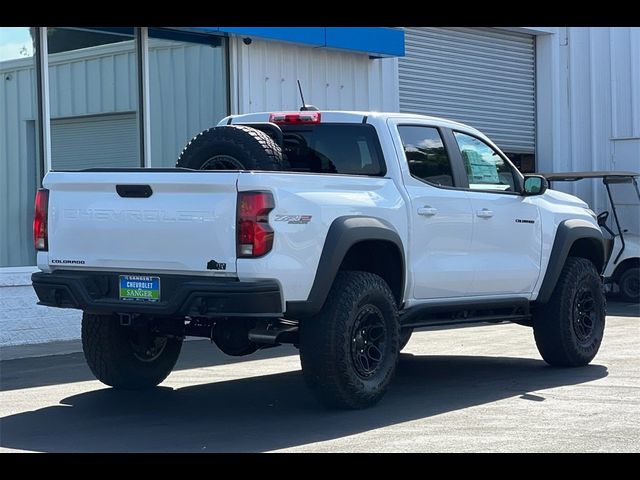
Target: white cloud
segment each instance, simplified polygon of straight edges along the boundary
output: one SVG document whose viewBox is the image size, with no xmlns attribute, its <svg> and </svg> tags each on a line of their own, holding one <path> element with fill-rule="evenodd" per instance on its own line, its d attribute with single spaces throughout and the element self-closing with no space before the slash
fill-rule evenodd
<svg viewBox="0 0 640 480">
<path fill-rule="evenodd" d="M 0 44 L 0 62 L 19 58 L 32 57 L 33 55 L 33 47 L 31 42 L 15 42 L 11 43 Z"/>
<path fill-rule="evenodd" d="M 426 149 L 438 148 L 442 147 L 442 142 L 438 139 L 424 139 L 419 143 L 419 147 Z"/>
</svg>

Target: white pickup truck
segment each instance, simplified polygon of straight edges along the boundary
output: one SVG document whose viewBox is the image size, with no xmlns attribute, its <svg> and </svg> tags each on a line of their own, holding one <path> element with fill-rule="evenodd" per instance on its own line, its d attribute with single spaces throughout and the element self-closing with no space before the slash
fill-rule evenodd
<svg viewBox="0 0 640 480">
<path fill-rule="evenodd" d="M 448 120 L 409 114 L 304 110 L 299 112 L 260 113 L 228 117 L 191 140 L 172 169 L 101 169 L 49 172 L 37 197 L 34 230 L 39 270 L 31 279 L 41 305 L 83 310 L 82 339 L 86 360 L 98 380 L 117 388 L 155 387 L 172 371 L 185 336 L 209 337 L 228 355 L 243 355 L 287 342 L 299 347 L 304 378 L 322 404 L 335 407 L 360 408 L 374 404 L 383 396 L 394 374 L 399 355 L 415 327 L 480 322 L 513 322 L 532 327 L 540 355 L 552 366 L 582 366 L 594 359 L 603 338 L 605 311 L 601 272 L 606 260 L 603 237 L 593 212 L 579 198 L 548 189 L 545 178 L 535 175 L 523 176 L 493 142 L 474 128 Z"/>
</svg>

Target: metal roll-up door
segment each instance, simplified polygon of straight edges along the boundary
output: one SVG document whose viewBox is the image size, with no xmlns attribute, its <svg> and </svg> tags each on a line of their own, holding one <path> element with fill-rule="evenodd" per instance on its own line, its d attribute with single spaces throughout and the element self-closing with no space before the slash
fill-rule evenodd
<svg viewBox="0 0 640 480">
<path fill-rule="evenodd" d="M 534 36 L 491 28 L 453 28 L 419 27 L 405 29 L 405 56 L 399 59 L 400 111 L 444 117 L 474 126 L 490 137 L 503 151 L 515 153 L 535 153 L 535 71 Z"/>
<path fill-rule="evenodd" d="M 57 170 L 71 170 L 98 167 L 139 167 L 138 127 L 135 113 L 119 113 L 113 114 L 56 119 L 51 119 L 51 147 L 52 169 Z"/>
</svg>

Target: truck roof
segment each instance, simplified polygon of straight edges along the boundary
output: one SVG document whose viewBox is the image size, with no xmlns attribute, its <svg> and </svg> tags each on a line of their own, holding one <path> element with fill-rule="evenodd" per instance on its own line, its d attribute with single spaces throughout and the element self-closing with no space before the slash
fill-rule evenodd
<svg viewBox="0 0 640 480">
<path fill-rule="evenodd" d="M 465 130 L 474 132 L 483 136 L 477 129 L 465 124 L 444 118 L 411 113 L 363 111 L 320 110 L 321 118 L 321 123 L 362 123 L 364 118 L 384 120 L 388 118 L 396 118 L 417 119 L 431 123 L 436 126 L 440 126 Z M 273 113 L 279 113 L 282 111 L 274 111 L 272 112 L 260 112 L 227 116 L 220 121 L 218 125 L 223 125 L 243 122 L 264 122 L 269 120 L 269 116 Z M 286 112 L 295 113 L 301 113 L 293 110 Z"/>
</svg>

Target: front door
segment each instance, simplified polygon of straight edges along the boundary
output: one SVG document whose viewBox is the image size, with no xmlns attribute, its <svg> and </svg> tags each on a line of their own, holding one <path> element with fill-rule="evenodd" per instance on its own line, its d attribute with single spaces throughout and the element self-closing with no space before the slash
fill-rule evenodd
<svg viewBox="0 0 640 480">
<path fill-rule="evenodd" d="M 473 281 L 468 293 L 474 295 L 531 294 L 540 274 L 542 231 L 539 211 L 534 197 L 525 197 L 518 194 L 519 184 L 516 169 L 500 153 L 481 139 L 462 132 L 454 132 L 453 134 L 460 151 L 468 179 L 469 189 L 468 193 L 473 211 L 473 232 L 471 248 L 474 266 Z"/>
</svg>

